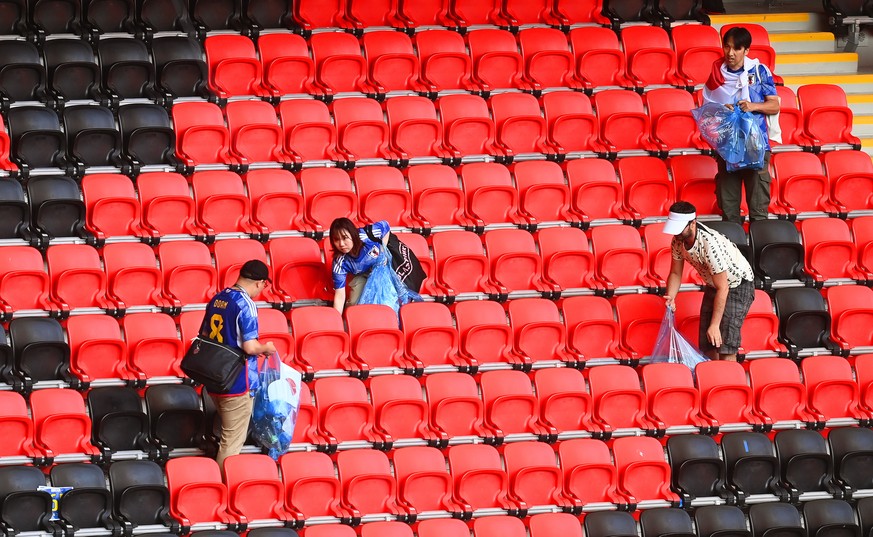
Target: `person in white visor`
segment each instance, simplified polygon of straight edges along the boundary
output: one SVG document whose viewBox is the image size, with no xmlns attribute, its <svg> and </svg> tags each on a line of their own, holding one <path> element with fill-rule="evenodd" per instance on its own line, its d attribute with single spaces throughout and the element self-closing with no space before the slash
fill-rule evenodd
<svg viewBox="0 0 873 537">
<path fill-rule="evenodd" d="M 662 232 L 674 236 L 671 245 L 672 262 L 670 273 L 667 279 L 666 306 L 675 311 L 675 298 L 681 283 L 685 260 L 689 262 L 698 272 L 705 283 L 704 294 L 700 312 L 699 347 L 710 359 L 735 360 L 741 343 L 741 329 L 754 297 L 753 273 L 751 266 L 733 242 L 718 232 L 696 221 L 696 208 L 690 202 L 678 201 L 672 205 Z"/>
</svg>

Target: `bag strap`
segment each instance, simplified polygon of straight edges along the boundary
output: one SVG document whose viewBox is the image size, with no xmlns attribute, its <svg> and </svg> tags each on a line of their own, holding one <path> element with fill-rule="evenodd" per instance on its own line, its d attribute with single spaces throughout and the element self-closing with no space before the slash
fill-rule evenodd
<svg viewBox="0 0 873 537">
<path fill-rule="evenodd" d="M 372 224 L 371 224 L 364 226 L 364 230 L 369 239 L 374 242 L 381 242 L 380 240 L 373 235 L 373 228 Z"/>
</svg>

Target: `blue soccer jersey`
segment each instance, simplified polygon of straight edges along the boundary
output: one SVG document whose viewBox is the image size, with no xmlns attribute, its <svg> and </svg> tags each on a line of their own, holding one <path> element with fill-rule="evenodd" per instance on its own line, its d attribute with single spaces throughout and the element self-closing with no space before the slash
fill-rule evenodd
<svg viewBox="0 0 873 537">
<path fill-rule="evenodd" d="M 258 339 L 258 318 L 255 304 L 246 292 L 235 288 L 226 288 L 218 294 L 208 303 L 199 335 L 203 338 L 230 346 L 241 350 L 244 341 Z M 229 391 L 225 395 L 240 395 L 246 392 L 249 387 L 247 372 L 248 368 L 244 368 Z"/>
<path fill-rule="evenodd" d="M 389 223 L 383 220 L 372 224 L 372 234 L 378 241 L 371 240 L 363 228 L 359 229 L 359 236 L 363 244 L 358 256 L 354 257 L 348 254 L 339 254 L 334 256 L 332 268 L 332 274 L 334 289 L 340 289 L 345 287 L 347 274 L 356 275 L 370 271 L 377 262 L 383 247 L 380 239 L 390 231 Z"/>
</svg>

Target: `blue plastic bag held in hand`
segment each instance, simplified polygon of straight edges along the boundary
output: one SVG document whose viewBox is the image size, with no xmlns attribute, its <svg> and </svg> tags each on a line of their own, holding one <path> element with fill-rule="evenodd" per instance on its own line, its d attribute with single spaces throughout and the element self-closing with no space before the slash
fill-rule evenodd
<svg viewBox="0 0 873 537">
<path fill-rule="evenodd" d="M 666 312 L 659 331 L 651 357 L 651 363 L 666 362 L 683 364 L 693 371 L 697 363 L 709 360 L 675 328 L 675 314 L 670 308 L 666 308 Z"/>
<path fill-rule="evenodd" d="M 268 454 L 276 461 L 285 452 L 291 443 L 299 408 L 302 377 L 300 373 L 279 360 L 278 354 L 274 353 L 262 361 L 258 373 L 256 382 L 252 383 L 254 396 L 251 427 L 253 437 L 260 445 L 268 450 Z"/>
<path fill-rule="evenodd" d="M 753 112 L 744 112 L 736 104 L 731 111 L 719 103 L 707 103 L 698 108 L 691 110 L 703 138 L 708 144 L 714 148 L 725 161 L 727 171 L 731 172 L 743 169 L 763 169 L 765 153 L 765 133 L 762 133 L 758 120 Z"/>
</svg>

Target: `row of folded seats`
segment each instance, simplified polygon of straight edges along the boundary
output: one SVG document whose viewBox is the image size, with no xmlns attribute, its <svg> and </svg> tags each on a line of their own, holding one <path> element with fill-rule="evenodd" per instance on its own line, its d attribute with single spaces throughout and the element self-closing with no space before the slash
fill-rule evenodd
<svg viewBox="0 0 873 537">
<path fill-rule="evenodd" d="M 494 524 L 504 531 L 487 535 L 527 536 L 525 521 L 534 536 L 538 525 L 549 536 L 566 527 L 564 534 L 581 536 L 580 517 L 588 535 L 637 536 L 637 518 L 645 535 L 700 535 L 768 535 L 780 530 L 791 535 L 861 535 L 859 525 L 869 529 L 871 511 L 869 458 L 873 449 L 873 431 L 850 427 L 830 430 L 826 440 L 817 430 L 783 430 L 771 437 L 759 432 L 733 432 L 721 436 L 673 435 L 663 443 L 652 437 L 619 437 L 608 443 L 588 438 L 564 440 L 554 445 L 531 441 L 510 443 L 499 448 L 485 444 L 456 444 L 443 451 L 429 446 L 413 446 L 384 451 L 367 449 L 344 450 L 333 456 L 320 452 L 293 452 L 282 455 L 277 463 L 264 454 L 243 454 L 229 457 L 221 470 L 213 459 L 195 456 L 167 460 L 165 469 L 148 460 L 115 461 L 108 465 L 108 481 L 100 465 L 83 463 L 53 465 L 48 476 L 33 466 L 0 466 L 0 497 L 6 529 L 17 531 L 100 528 L 181 530 L 226 528 L 236 530 L 282 523 L 305 528 L 303 535 L 357 535 L 351 527 L 325 523 L 363 524 L 360 535 L 413 535 L 410 525 L 426 514 L 416 527 L 421 535 L 430 535 L 423 529 L 441 519 L 449 531 L 433 535 L 470 535 L 466 522 L 475 513 L 474 529 Z M 49 481 L 54 487 L 73 486 L 58 502 L 59 521 L 50 521 L 52 502 L 47 492 L 35 490 Z M 748 511 L 751 533 L 740 506 Z M 697 531 L 692 527 L 689 511 L 693 512 Z"/>
<path fill-rule="evenodd" d="M 477 232 L 510 226 L 540 231 L 562 224 L 589 229 L 596 243 L 598 235 L 631 232 L 596 229 L 617 221 L 637 226 L 664 218 L 671 203 L 679 198 L 695 204 L 699 214 L 713 217 L 719 213 L 711 183 L 718 169 L 715 158 L 705 155 L 678 155 L 664 161 L 652 156 L 624 157 L 613 162 L 603 159 L 576 159 L 560 164 L 549 161 L 519 161 L 509 166 L 492 162 L 472 162 L 456 168 L 440 164 L 422 164 L 402 170 L 384 165 L 362 167 L 349 172 L 340 168 L 305 168 L 297 174 L 281 169 L 255 169 L 242 174 L 227 170 L 197 171 L 187 177 L 174 172 L 146 172 L 133 179 L 117 173 L 90 173 L 78 180 L 64 175 L 34 175 L 21 182 L 11 179 L 0 180 L 0 205 L 5 213 L 0 229 L 1 239 L 24 239 L 34 246 L 46 246 L 54 239 L 77 236 L 97 245 L 124 237 L 136 237 L 153 244 L 168 236 L 185 235 L 194 237 L 247 236 L 262 240 L 302 233 L 319 239 L 335 217 L 344 216 L 362 224 L 385 220 L 396 230 L 410 230 L 425 234 L 455 227 Z M 866 216 L 873 207 L 873 165 L 867 154 L 855 150 L 827 152 L 820 157 L 806 152 L 780 153 L 772 158 L 770 213 L 780 219 L 798 220 L 805 242 L 819 243 L 812 230 L 826 227 L 834 231 L 832 238 L 852 242 L 852 232 L 859 249 L 857 263 L 870 268 Z M 410 238 L 419 257 L 429 257 L 420 238 Z M 816 216 L 841 216 L 820 223 Z M 572 231 L 547 231 L 558 235 Z"/>
<path fill-rule="evenodd" d="M 641 95 L 625 90 L 604 90 L 590 98 L 580 92 L 551 92 L 538 99 L 526 93 L 504 93 L 485 98 L 468 94 L 446 95 L 433 102 L 422 96 L 397 96 L 382 102 L 364 97 L 342 98 L 329 104 L 311 98 L 282 101 L 277 107 L 260 100 L 231 101 L 223 107 L 204 101 L 176 103 L 169 112 L 159 105 L 147 103 L 124 104 L 115 111 L 98 103 L 70 105 L 60 113 L 40 105 L 16 106 L 7 111 L 0 130 L 0 168 L 23 176 L 35 169 L 52 168 L 82 176 L 87 170 L 106 168 L 134 175 L 144 170 L 171 169 L 187 172 L 206 166 L 221 166 L 236 170 L 282 166 L 290 168 L 327 163 L 342 167 L 382 162 L 397 165 L 432 163 L 458 164 L 488 158 L 509 163 L 518 160 L 647 155 L 712 154 L 712 149 L 704 142 L 690 111 L 695 105 L 692 95 L 677 88 L 660 88 Z M 790 89 L 780 87 L 785 96 L 780 117 L 784 143 L 773 144 L 777 152 L 816 148 L 834 149 L 859 148 L 858 138 L 851 134 L 852 115 L 840 86 L 816 84 L 799 88 L 799 109 Z M 814 155 L 786 157 L 782 160 L 807 158 L 805 173 L 817 175 Z"/>
<path fill-rule="evenodd" d="M 342 451 L 370 447 L 385 450 L 411 445 L 445 446 L 467 443 L 508 444 L 527 441 L 555 442 L 584 437 L 604 440 L 641 436 L 673 439 L 697 432 L 712 435 L 734 431 L 813 430 L 873 424 L 873 354 L 853 356 L 851 361 L 835 356 L 809 356 L 799 366 L 788 358 L 760 358 L 741 364 L 734 362 L 702 362 L 693 373 L 682 363 L 651 363 L 638 368 L 617 364 L 602 365 L 582 371 L 571 368 L 542 368 L 528 374 L 519 370 L 489 370 L 475 376 L 459 372 L 432 372 L 420 379 L 410 375 L 377 375 L 365 381 L 352 377 L 324 377 L 301 385 L 300 406 L 293 434 L 289 433 L 290 450 Z M 26 462 L 41 464 L 85 459 L 98 462 L 145 457 L 160 461 L 190 453 L 192 447 L 214 452 L 220 424 L 210 397 L 187 384 L 150 384 L 141 396 L 133 387 L 107 386 L 93 387 L 85 394 L 66 388 L 39 388 L 25 397 L 13 391 L 1 391 L 0 430 L 0 463 Z"/>
</svg>

